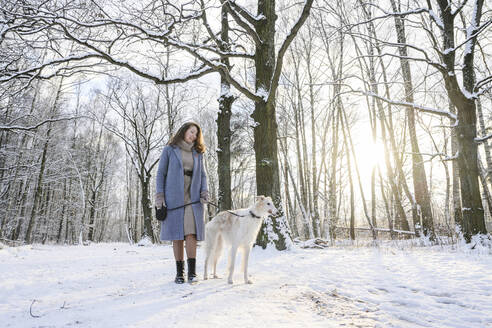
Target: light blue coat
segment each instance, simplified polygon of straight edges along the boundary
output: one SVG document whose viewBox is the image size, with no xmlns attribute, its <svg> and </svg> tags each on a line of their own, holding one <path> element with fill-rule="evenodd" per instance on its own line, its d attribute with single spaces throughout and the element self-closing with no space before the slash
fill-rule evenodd
<svg viewBox="0 0 492 328">
<path fill-rule="evenodd" d="M 178 146 L 172 145 L 168 145 L 163 150 L 160 159 L 156 179 L 156 193 L 164 193 L 165 198 L 165 202 L 168 208 L 173 208 L 184 205 L 184 174 L 181 154 L 181 150 Z M 168 211 L 166 220 L 161 223 L 161 229 L 160 236 L 161 240 L 184 240 L 184 208 Z M 190 190 L 191 198 L 191 202 L 199 201 L 201 192 L 208 190 L 206 174 L 203 165 L 203 156 L 194 149 L 192 151 L 194 161 L 193 166 L 193 172 Z M 200 203 L 191 205 L 195 219 L 197 241 L 204 240 L 204 206 Z"/>
</svg>

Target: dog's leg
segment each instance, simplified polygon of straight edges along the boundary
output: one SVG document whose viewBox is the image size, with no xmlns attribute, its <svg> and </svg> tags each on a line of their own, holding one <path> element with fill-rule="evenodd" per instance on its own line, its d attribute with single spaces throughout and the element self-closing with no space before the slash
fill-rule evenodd
<svg viewBox="0 0 492 328">
<path fill-rule="evenodd" d="M 204 274 L 204 280 L 208 280 L 208 265 L 214 246 L 215 240 L 214 242 L 214 237 L 211 232 L 210 230 L 210 226 L 208 226 L 207 228 L 206 226 L 205 237 L 206 241 L 205 246 L 205 253 Z"/>
<path fill-rule="evenodd" d="M 229 268 L 228 266 L 229 271 L 228 282 L 229 284 L 233 284 L 233 280 L 232 279 L 234 271 L 235 261 L 237 250 L 237 246 L 232 244 L 229 257 Z"/>
<path fill-rule="evenodd" d="M 248 279 L 248 264 L 251 247 L 249 245 L 244 247 L 243 248 L 243 252 L 242 267 L 244 275 L 244 280 L 245 284 L 250 284 L 254 283 L 252 281 Z"/>
<path fill-rule="evenodd" d="M 207 273 L 209 257 L 210 257 L 210 256 L 207 248 L 206 252 L 207 252 L 206 254 L 204 266 L 204 278 L 202 279 L 207 280 L 208 278 L 208 273 Z"/>
<path fill-rule="evenodd" d="M 221 255 L 222 251 L 223 243 L 222 236 L 219 235 L 216 241 L 216 245 L 214 250 L 213 267 L 213 278 L 215 279 L 219 278 L 216 272 L 217 263 Z"/>
</svg>

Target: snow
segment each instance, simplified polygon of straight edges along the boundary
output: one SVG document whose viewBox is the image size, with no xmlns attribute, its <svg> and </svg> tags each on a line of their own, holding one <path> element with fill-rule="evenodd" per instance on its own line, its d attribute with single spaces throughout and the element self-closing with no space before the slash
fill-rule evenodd
<svg viewBox="0 0 492 328">
<path fill-rule="evenodd" d="M 477 99 L 478 97 L 477 93 L 471 93 L 465 89 L 464 88 L 461 90 L 463 94 L 466 98 L 471 100 L 473 99 Z"/>
<path fill-rule="evenodd" d="M 479 5 L 477 0 L 475 0 L 474 3 L 473 11 L 471 20 L 470 25 L 466 30 L 466 38 L 467 38 L 465 50 L 463 55 L 466 56 L 471 53 L 475 42 L 474 37 L 474 35 L 477 30 L 477 25 L 478 21 L 477 17 L 478 13 L 478 7 Z"/>
<path fill-rule="evenodd" d="M 492 252 L 490 247 L 477 251 L 461 243 L 450 246 L 417 247 L 400 240 L 396 243 L 374 247 L 360 245 L 336 246 L 320 249 L 303 249 L 297 246 L 283 252 L 255 247 L 251 254 L 249 269 L 254 285 L 243 284 L 239 264 L 235 273 L 235 284 L 229 285 L 225 279 L 202 280 L 196 285 L 176 285 L 173 281 L 176 267 L 170 245 L 140 247 L 118 243 L 83 246 L 62 246 L 40 245 L 0 248 L 0 319 L 2 327 L 294 327 L 335 327 L 346 326 L 371 327 L 492 327 Z M 203 247 L 198 247 L 198 274 L 202 279 Z M 218 275 L 224 276 L 226 263 L 224 255 L 218 266 Z"/>
<path fill-rule="evenodd" d="M 263 98 L 265 102 L 268 100 L 269 93 L 265 88 L 261 87 L 260 86 L 256 92 L 256 95 L 261 98 Z"/>
<path fill-rule="evenodd" d="M 219 98 L 222 97 L 226 97 L 224 98 L 230 97 L 234 96 L 233 95 L 231 91 L 230 86 L 229 84 L 222 83 L 221 85 L 221 89 Z"/>
<path fill-rule="evenodd" d="M 442 55 L 446 55 L 456 50 L 454 49 L 456 48 L 447 48 L 445 49 L 444 49 L 442 53 L 444 54 Z"/>
<path fill-rule="evenodd" d="M 436 24 L 442 29 L 444 29 L 444 25 L 441 19 L 438 15 L 435 14 L 433 10 L 429 10 L 428 12 L 429 14 L 433 19 Z"/>
</svg>

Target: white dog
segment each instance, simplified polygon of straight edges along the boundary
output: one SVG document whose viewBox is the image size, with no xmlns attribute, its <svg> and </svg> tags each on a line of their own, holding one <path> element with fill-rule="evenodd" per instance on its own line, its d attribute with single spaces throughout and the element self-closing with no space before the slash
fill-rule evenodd
<svg viewBox="0 0 492 328">
<path fill-rule="evenodd" d="M 207 269 L 209 263 L 213 263 L 213 277 L 217 279 L 216 270 L 217 262 L 221 255 L 224 242 L 231 247 L 229 255 L 228 270 L 229 270 L 228 283 L 233 284 L 232 280 L 234 269 L 236 255 L 238 248 L 242 248 L 243 256 L 242 266 L 244 274 L 244 281 L 248 284 L 253 283 L 248 278 L 247 273 L 249 254 L 261 226 L 264 217 L 270 214 L 277 215 L 277 211 L 270 197 L 258 196 L 254 205 L 248 208 L 231 211 L 223 211 L 217 214 L 211 221 L 207 223 L 205 228 L 206 252 L 206 257 L 204 267 L 204 280 L 208 279 Z"/>
</svg>

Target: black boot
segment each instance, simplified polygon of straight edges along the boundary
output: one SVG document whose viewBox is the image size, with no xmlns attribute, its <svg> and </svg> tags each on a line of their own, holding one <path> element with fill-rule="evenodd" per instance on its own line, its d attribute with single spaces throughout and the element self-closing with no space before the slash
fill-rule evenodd
<svg viewBox="0 0 492 328">
<path fill-rule="evenodd" d="M 197 282 L 196 267 L 196 258 L 189 258 L 187 259 L 188 269 L 188 282 L 191 283 Z"/>
<path fill-rule="evenodd" d="M 176 261 L 176 267 L 177 275 L 176 273 L 175 283 L 179 284 L 183 284 L 185 282 L 184 277 L 184 261 Z"/>
</svg>

